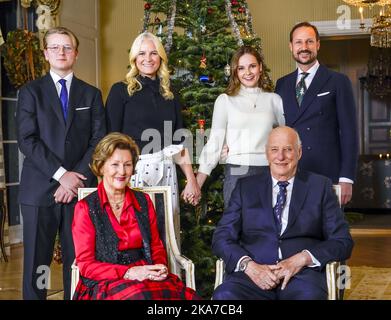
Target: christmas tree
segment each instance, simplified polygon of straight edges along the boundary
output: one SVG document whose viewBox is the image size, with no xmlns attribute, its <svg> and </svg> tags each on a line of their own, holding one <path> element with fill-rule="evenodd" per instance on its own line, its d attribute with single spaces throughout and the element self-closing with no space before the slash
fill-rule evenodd
<svg viewBox="0 0 391 320">
<path fill-rule="evenodd" d="M 173 89 L 178 95 L 184 108 L 185 127 L 192 132 L 193 141 L 192 156 L 195 165 L 207 137 L 205 129 L 210 128 L 213 112 L 214 101 L 226 88 L 231 72 L 229 64 L 232 55 L 237 48 L 242 45 L 250 45 L 256 48 L 262 56 L 261 40 L 253 31 L 251 15 L 246 0 L 147 0 L 144 5 L 144 18 L 143 31 L 149 31 L 160 37 L 164 44 L 168 55 L 172 76 L 172 83 Z M 212 173 L 204 185 L 201 203 L 195 208 L 182 204 L 181 210 L 182 252 L 196 263 L 197 292 L 204 297 L 209 299 L 213 291 L 215 263 L 216 259 L 211 252 L 211 240 L 215 226 L 222 214 L 224 205 L 222 192 L 223 182 L 223 169 L 220 164 Z M 263 74 L 267 88 L 272 89 L 273 85 L 266 67 Z M 185 183 L 179 169 L 180 184 L 183 189 Z"/>
</svg>

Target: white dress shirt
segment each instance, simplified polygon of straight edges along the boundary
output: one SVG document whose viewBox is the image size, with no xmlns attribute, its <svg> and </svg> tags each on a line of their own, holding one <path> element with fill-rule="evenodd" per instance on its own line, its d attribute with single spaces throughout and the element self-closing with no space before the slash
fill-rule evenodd
<svg viewBox="0 0 391 320">
<path fill-rule="evenodd" d="M 50 69 L 50 74 L 55 85 L 59 99 L 62 86 L 59 82 L 61 79 L 65 79 L 66 80 L 66 84 L 68 95 L 68 100 L 69 102 L 69 97 L 70 89 L 73 77 L 73 72 L 72 72 L 63 78 L 60 77 L 60 76 L 51 70 Z M 56 180 L 57 181 L 59 181 L 62 176 L 67 172 L 67 170 L 61 166 L 55 173 L 52 178 Z"/>
</svg>

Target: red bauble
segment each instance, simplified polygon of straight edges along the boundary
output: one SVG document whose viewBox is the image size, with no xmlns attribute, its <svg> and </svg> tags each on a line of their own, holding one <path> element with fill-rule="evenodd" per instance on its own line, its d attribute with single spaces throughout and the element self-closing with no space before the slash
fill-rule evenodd
<svg viewBox="0 0 391 320">
<path fill-rule="evenodd" d="M 245 12 L 245 8 L 243 7 L 239 7 L 238 10 L 239 13 L 244 13 Z"/>
<path fill-rule="evenodd" d="M 144 8 L 146 10 L 150 10 L 151 6 L 151 4 L 149 3 L 145 3 Z"/>
<path fill-rule="evenodd" d="M 202 136 L 205 132 L 205 119 L 199 119 L 198 122 L 199 127 L 201 135 L 202 133 Z"/>
<path fill-rule="evenodd" d="M 212 14 L 213 13 L 213 9 L 212 8 L 208 8 L 207 11 L 208 14 Z"/>
<path fill-rule="evenodd" d="M 231 0 L 231 4 L 232 6 L 236 6 L 240 3 L 236 0 Z"/>
</svg>

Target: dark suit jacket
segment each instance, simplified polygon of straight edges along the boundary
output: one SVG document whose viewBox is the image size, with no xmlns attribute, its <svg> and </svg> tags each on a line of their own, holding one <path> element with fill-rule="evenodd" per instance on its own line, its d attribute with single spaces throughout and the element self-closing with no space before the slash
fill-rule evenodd
<svg viewBox="0 0 391 320">
<path fill-rule="evenodd" d="M 297 70 L 290 74 L 278 80 L 276 86 L 276 93 L 282 97 L 286 122 L 287 126 L 294 128 L 298 131 L 303 145 L 303 155 L 299 163 L 299 168 L 327 176 L 336 184 L 341 176 L 354 180 L 358 159 L 358 139 L 356 109 L 350 81 L 345 75 L 330 70 L 321 64 L 299 108 L 295 95 L 295 90 L 297 75 Z"/>
<path fill-rule="evenodd" d="M 70 89 L 67 122 L 65 123 L 62 112 L 61 103 L 51 76 L 47 75 L 22 87 L 19 92 L 16 116 L 18 144 L 21 151 L 25 156 L 19 190 L 19 202 L 26 205 L 41 206 L 49 206 L 54 204 L 53 194 L 60 184 L 51 177 L 61 166 L 68 170 L 77 172 L 85 175 L 89 178 L 84 185 L 89 186 L 95 179 L 88 165 L 91 160 L 91 156 L 96 145 L 106 132 L 104 108 L 100 91 L 96 88 L 78 79 L 74 75 Z"/>
<path fill-rule="evenodd" d="M 289 209 L 288 224 L 283 234 L 279 236 L 272 207 L 272 181 L 270 173 L 267 169 L 264 174 L 252 176 L 240 179 L 232 194 L 229 206 L 225 211 L 214 233 L 212 243 L 212 249 L 215 254 L 223 259 L 226 265 L 226 272 L 230 273 L 234 271 L 239 260 L 243 256 L 248 255 L 259 264 L 275 264 L 278 259 L 278 250 L 280 246 L 283 259 L 288 258 L 306 249 L 321 263 L 320 268 L 304 268 L 302 273 L 307 273 L 307 277 L 311 278 L 314 273 L 320 274 L 326 264 L 331 261 L 341 261 L 349 258 L 353 247 L 353 241 L 349 232 L 348 226 L 344 219 L 330 180 L 326 177 L 304 171 L 297 173 L 294 181 Z"/>
</svg>

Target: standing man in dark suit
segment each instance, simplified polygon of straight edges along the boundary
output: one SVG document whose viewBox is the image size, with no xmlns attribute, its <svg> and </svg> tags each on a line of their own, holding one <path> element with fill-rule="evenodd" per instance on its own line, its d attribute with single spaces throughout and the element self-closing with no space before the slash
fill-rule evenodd
<svg viewBox="0 0 391 320">
<path fill-rule="evenodd" d="M 214 292 L 213 299 L 243 300 L 252 299 L 268 300 L 301 299 L 327 299 L 327 289 L 325 267 L 328 262 L 348 259 L 351 254 L 353 243 L 347 224 L 344 219 L 330 180 L 326 177 L 296 169 L 302 153 L 301 144 L 297 131 L 288 127 L 277 127 L 270 133 L 265 152 L 271 169 L 263 174 L 240 179 L 232 194 L 229 206 L 225 211 L 213 235 L 212 246 L 213 252 L 224 260 L 226 267 L 226 276 L 223 282 Z"/>
<path fill-rule="evenodd" d="M 23 299 L 45 299 L 47 294 L 48 268 L 52 260 L 54 244 L 57 232 L 59 230 L 62 251 L 63 269 L 64 299 L 70 299 L 70 268 L 75 256 L 71 230 L 74 206 L 77 198 L 77 188 L 87 186 L 92 186 L 95 182 L 88 165 L 95 146 L 104 135 L 106 130 L 103 104 L 100 90 L 74 77 L 73 70 L 78 54 L 78 40 L 74 33 L 62 26 L 48 30 L 44 40 L 44 55 L 50 66 L 50 73 L 39 79 L 31 82 L 20 89 L 16 115 L 19 150 L 25 155 L 19 190 L 19 198 L 23 220 L 24 254 Z"/>
<path fill-rule="evenodd" d="M 276 93 L 282 97 L 286 122 L 287 125 L 296 129 L 301 137 L 303 145 L 303 156 L 299 163 L 300 168 L 327 176 L 336 184 L 341 185 L 341 204 L 343 205 L 350 201 L 352 194 L 352 186 L 355 175 L 358 159 L 358 135 L 356 109 L 350 80 L 345 75 L 330 70 L 318 63 L 317 56 L 320 46 L 319 34 L 317 28 L 307 22 L 302 22 L 294 26 L 290 34 L 290 49 L 298 68 L 292 73 L 285 76 L 277 81 L 276 88 Z"/>
</svg>

